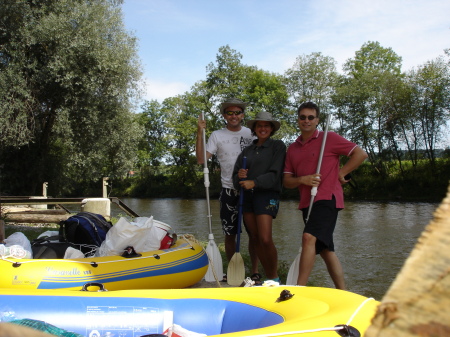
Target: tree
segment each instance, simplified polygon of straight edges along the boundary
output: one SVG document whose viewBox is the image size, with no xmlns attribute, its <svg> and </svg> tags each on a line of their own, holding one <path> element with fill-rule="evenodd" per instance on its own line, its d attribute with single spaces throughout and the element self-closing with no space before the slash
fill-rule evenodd
<svg viewBox="0 0 450 337">
<path fill-rule="evenodd" d="M 413 97 L 412 104 L 416 113 L 416 119 L 425 151 L 427 157 L 433 166 L 436 158 L 435 150 L 437 145 L 444 135 L 443 133 L 450 116 L 450 68 L 449 64 L 445 62 L 443 58 L 439 57 L 437 59 L 430 61 L 410 72 L 409 79 L 409 83 L 412 87 Z"/>
<path fill-rule="evenodd" d="M 254 66 L 245 65 L 241 63 L 242 55 L 228 46 L 220 47 L 216 59 L 216 63 L 210 63 L 207 68 L 207 77 L 204 86 L 203 94 L 208 98 L 209 102 L 205 104 L 205 109 L 215 115 L 210 118 L 214 122 L 212 130 L 217 129 L 223 126 L 223 118 L 218 114 L 220 105 L 226 98 L 233 97 L 239 98 L 250 104 L 246 110 L 246 120 L 255 116 L 257 112 L 263 109 L 268 111 L 281 120 L 286 119 L 286 115 L 288 103 L 288 96 L 283 77 L 277 74 L 262 70 Z M 281 132 L 277 135 L 281 137 L 286 134 L 282 132 L 289 123 L 285 123 L 282 128 Z"/>
<path fill-rule="evenodd" d="M 145 137 L 140 140 L 138 147 L 138 161 L 135 167 L 142 168 L 150 165 L 156 167 L 160 166 L 163 161 L 164 156 L 166 156 L 168 146 L 166 136 L 167 132 L 166 127 L 166 119 L 161 106 L 155 99 L 144 103 L 141 107 L 142 111 L 139 115 L 139 124 L 145 129 Z"/>
<path fill-rule="evenodd" d="M 338 110 L 338 117 L 341 123 L 340 131 L 354 141 L 362 144 L 369 156 L 370 161 L 377 166 L 378 170 L 382 175 L 386 175 L 386 169 L 383 162 L 383 154 L 389 153 L 387 148 L 385 124 L 393 112 L 391 103 L 383 94 L 391 84 L 394 78 L 401 78 L 401 58 L 390 48 L 384 48 L 377 42 L 368 42 L 356 53 L 354 58 L 347 61 L 344 65 L 345 74 L 341 79 L 336 91 L 333 101 Z"/>
<path fill-rule="evenodd" d="M 93 181 L 107 175 L 119 175 L 129 170 L 135 159 L 134 145 L 142 132 L 130 110 L 132 101 L 139 93 L 140 68 L 136 50 L 136 39 L 127 33 L 123 25 L 119 1 L 97 0 L 57 0 L 33 1 L 5 0 L 0 9 L 1 20 L 0 27 L 0 99 L 2 103 L 0 110 L 0 153 L 8 164 L 4 171 L 4 186 L 12 193 L 33 194 L 42 181 L 51 180 L 50 189 L 55 188 L 54 194 L 69 192 L 71 182 Z"/>
<path fill-rule="evenodd" d="M 296 109 L 301 103 L 308 101 L 312 101 L 316 103 L 325 114 L 332 109 L 331 98 L 334 92 L 338 75 L 336 69 L 336 61 L 331 57 L 322 55 L 320 52 L 315 52 L 308 55 L 302 55 L 297 57 L 293 67 L 288 69 L 285 74 L 288 91 L 293 101 L 293 105 Z"/>
<path fill-rule="evenodd" d="M 197 159 L 191 154 L 195 152 L 195 139 L 197 127 L 198 114 L 202 107 L 198 104 L 197 97 L 189 93 L 185 94 L 170 98 L 164 100 L 162 110 L 166 118 L 168 151 L 167 162 L 170 166 L 173 174 L 172 178 L 172 182 L 178 182 L 182 181 L 184 186 L 192 186 L 198 181 L 196 173 L 197 169 Z"/>
<path fill-rule="evenodd" d="M 332 57 L 324 56 L 319 52 L 315 52 L 308 55 L 302 55 L 297 57 L 293 66 L 286 71 L 284 76 L 287 89 L 290 99 L 292 108 L 288 114 L 290 118 L 285 122 L 291 126 L 289 132 L 291 136 L 289 140 L 292 141 L 297 137 L 295 127 L 297 124 L 297 115 L 296 110 L 300 104 L 307 101 L 311 101 L 317 104 L 320 108 L 322 113 L 325 115 L 332 112 L 333 108 L 332 103 L 332 98 L 337 83 L 338 75 L 336 68 L 336 62 Z M 321 118 L 324 126 L 326 118 Z"/>
</svg>

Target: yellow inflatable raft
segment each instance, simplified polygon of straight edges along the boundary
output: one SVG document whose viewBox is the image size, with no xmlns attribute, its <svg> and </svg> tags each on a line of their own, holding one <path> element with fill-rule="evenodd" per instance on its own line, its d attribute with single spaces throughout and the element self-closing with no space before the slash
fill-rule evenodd
<svg viewBox="0 0 450 337">
<path fill-rule="evenodd" d="M 368 327 L 378 305 L 377 301 L 350 292 L 326 288 L 290 286 L 266 287 L 204 288 L 161 290 L 130 290 L 97 292 L 67 291 L 0 289 L 0 317 L 8 317 L 9 321 L 14 320 L 29 319 L 41 321 L 84 336 L 147 336 L 175 331 L 178 336 L 198 336 L 193 333 L 211 336 L 327 336 L 331 337 L 346 336 L 362 336 Z"/>
<path fill-rule="evenodd" d="M 184 288 L 199 282 L 205 275 L 208 265 L 208 259 L 203 247 L 192 238 L 181 236 L 173 247 L 167 249 L 141 253 L 141 256 L 127 258 L 120 256 L 113 256 L 72 259 L 17 259 L 0 256 L 0 288 L 33 289 L 79 289 L 87 283 L 102 283 L 108 290 L 137 289 Z"/>
</svg>

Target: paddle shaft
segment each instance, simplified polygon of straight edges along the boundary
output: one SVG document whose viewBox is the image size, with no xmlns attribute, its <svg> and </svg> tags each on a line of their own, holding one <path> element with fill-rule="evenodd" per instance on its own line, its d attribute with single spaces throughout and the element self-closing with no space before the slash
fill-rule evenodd
<svg viewBox="0 0 450 337">
<path fill-rule="evenodd" d="M 316 173 L 320 173 L 325 145 L 326 145 L 326 141 L 328 132 L 328 128 L 331 115 L 332 114 L 328 114 L 323 138 L 320 151 Z M 318 188 L 316 186 L 311 188 L 311 197 L 307 215 L 305 222 L 308 222 L 311 211 Z"/>
<path fill-rule="evenodd" d="M 207 165 L 206 144 L 206 132 L 205 128 L 203 128 L 202 133 L 203 148 L 204 164 L 204 183 L 206 191 L 207 207 L 208 217 L 209 229 L 209 233 L 211 236 L 212 232 L 212 225 L 211 216 L 210 203 L 209 188 L 210 184 L 209 177 L 209 170 Z M 204 113 L 202 113 L 202 120 L 204 120 Z"/>
<path fill-rule="evenodd" d="M 243 201 L 244 191 L 242 186 L 241 185 L 239 198 L 238 213 L 238 223 L 237 234 L 236 249 L 236 253 L 240 253 L 240 237 L 241 229 L 242 213 Z M 246 168 L 247 157 L 243 156 L 243 162 L 242 167 L 243 169 L 247 169 Z"/>
</svg>

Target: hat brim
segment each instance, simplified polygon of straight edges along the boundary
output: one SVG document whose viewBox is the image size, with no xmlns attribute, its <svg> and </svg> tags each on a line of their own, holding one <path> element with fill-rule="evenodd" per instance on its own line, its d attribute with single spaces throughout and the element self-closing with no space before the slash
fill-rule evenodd
<svg viewBox="0 0 450 337">
<path fill-rule="evenodd" d="M 258 119 L 254 120 L 251 120 L 247 121 L 247 127 L 251 129 L 252 131 L 254 124 L 258 121 L 264 121 L 272 123 L 272 124 L 274 127 L 274 132 L 278 131 L 280 127 L 280 122 L 272 120 L 269 120 Z"/>
<path fill-rule="evenodd" d="M 245 109 L 248 104 L 246 103 L 222 103 L 220 109 L 221 114 L 224 114 L 226 108 L 233 107 L 240 107 L 245 113 Z"/>
</svg>

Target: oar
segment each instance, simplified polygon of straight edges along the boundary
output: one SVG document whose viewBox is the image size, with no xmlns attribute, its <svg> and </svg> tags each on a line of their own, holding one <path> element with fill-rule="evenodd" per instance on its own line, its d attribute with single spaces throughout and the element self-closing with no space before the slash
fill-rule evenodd
<svg viewBox="0 0 450 337">
<path fill-rule="evenodd" d="M 287 278 L 286 285 L 296 285 L 297 283 L 301 253 L 301 246 L 299 252 L 290 267 Z M 324 147 L 325 147 L 328 130 L 329 123 L 331 115 L 330 113 L 327 117 L 325 129 L 320 151 L 316 173 L 320 173 L 321 166 L 323 157 Z M 310 203 L 306 219 L 305 218 L 305 223 L 308 222 L 311 211 L 314 201 L 315 197 L 317 194 L 317 188 L 316 186 L 311 189 L 311 194 Z"/>
<path fill-rule="evenodd" d="M 243 189 L 241 186 L 240 191 L 239 199 L 238 218 L 237 239 L 236 246 L 236 251 L 229 263 L 227 271 L 227 283 L 232 286 L 240 286 L 245 278 L 245 267 L 243 259 L 240 253 L 240 243 L 241 223 L 242 217 L 243 195 Z M 244 155 L 242 168 L 245 169 L 246 167 L 246 161 L 247 159 Z"/>
<path fill-rule="evenodd" d="M 320 173 L 321 166 L 323 157 L 324 148 L 326 143 L 328 127 L 331 115 L 330 113 L 327 117 L 326 125 L 320 151 L 316 173 Z M 308 210 L 307 216 L 305 220 L 306 224 L 308 222 L 311 211 L 314 201 L 315 197 L 317 194 L 317 189 L 319 189 L 315 186 L 311 189 L 311 193 L 310 204 Z"/>
<path fill-rule="evenodd" d="M 205 281 L 210 282 L 219 281 L 218 277 L 222 277 L 223 273 L 223 269 L 222 258 L 219 250 L 214 240 L 214 235 L 212 232 L 212 226 L 210 205 L 209 188 L 210 184 L 209 177 L 209 172 L 207 164 L 206 147 L 206 141 L 205 128 L 202 131 L 203 146 L 204 164 L 204 183 L 206 191 L 207 208 L 208 216 L 209 228 L 208 243 L 206 249 L 207 254 L 209 259 L 209 263 L 207 271 L 205 275 Z M 204 119 L 204 115 L 202 112 L 202 119 Z"/>
</svg>

